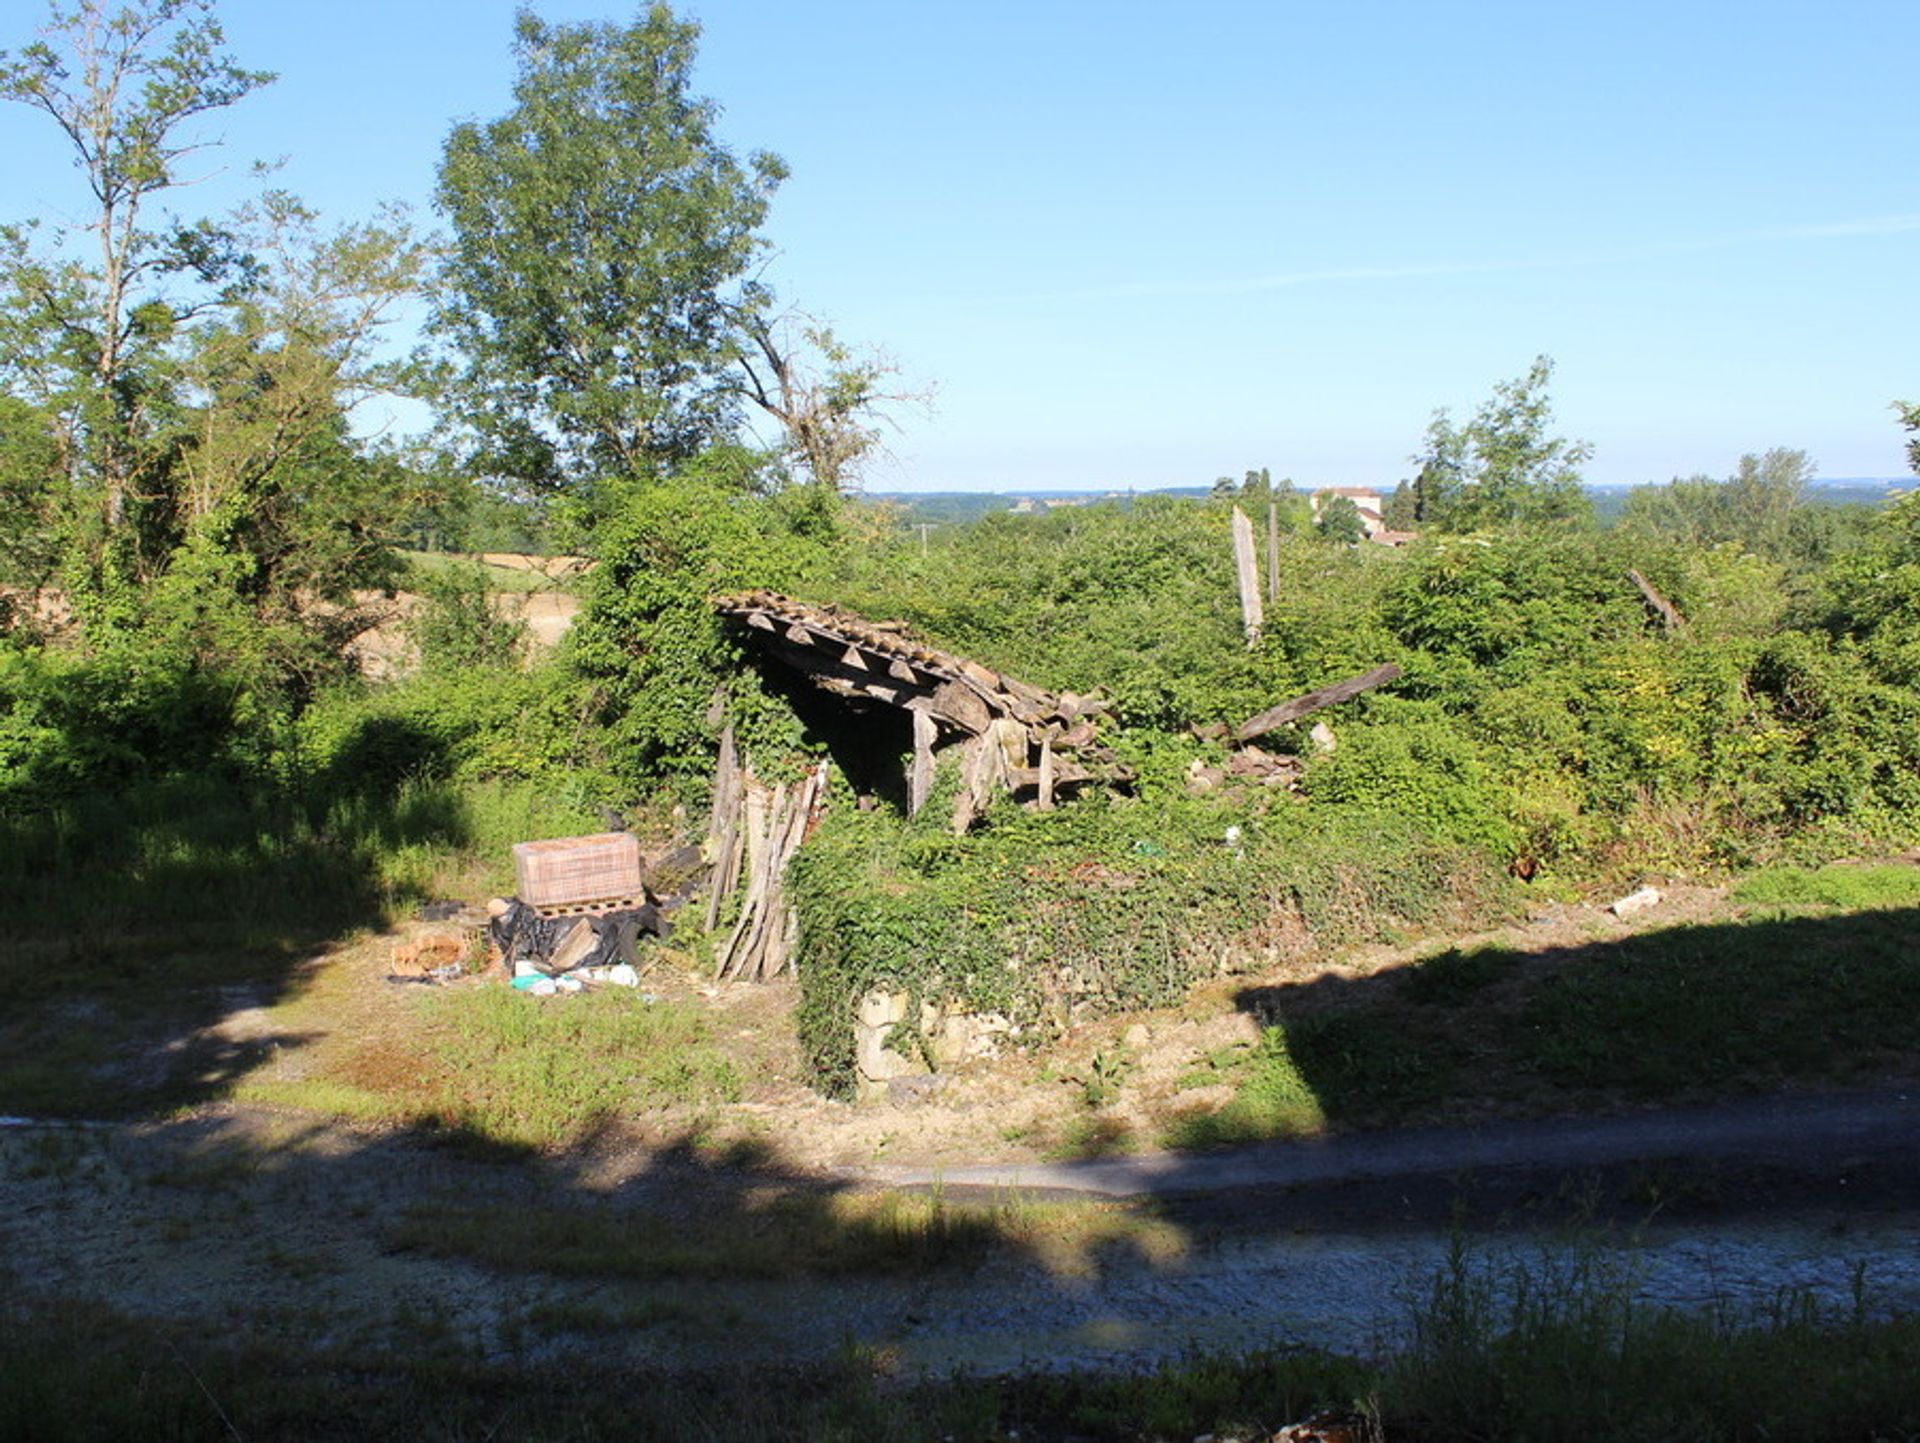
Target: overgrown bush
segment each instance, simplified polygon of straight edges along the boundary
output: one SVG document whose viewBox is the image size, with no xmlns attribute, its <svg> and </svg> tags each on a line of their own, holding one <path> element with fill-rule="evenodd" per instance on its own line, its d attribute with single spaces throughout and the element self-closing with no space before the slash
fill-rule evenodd
<svg viewBox="0 0 1920 1443">
<path fill-rule="evenodd" d="M 787 707 L 745 663 L 741 641 L 712 610 L 714 595 L 756 587 L 804 594 L 829 565 L 830 522 L 818 515 L 807 498 L 759 496 L 713 479 L 695 477 L 672 486 L 636 484 L 623 494 L 597 536 L 601 563 L 593 574 L 586 605 L 569 639 L 570 663 L 589 686 L 608 753 L 626 775 L 671 781 L 696 790 L 710 774 L 722 716 L 732 720 L 747 751 L 765 763 L 802 747 L 802 731 Z"/>
<path fill-rule="evenodd" d="M 500 613 L 493 602 L 488 568 L 471 559 L 456 558 L 426 571 L 416 565 L 416 584 L 424 603 L 408 629 L 428 671 L 454 671 L 480 668 L 505 672 L 517 666 L 528 636 L 525 624 Z"/>
<path fill-rule="evenodd" d="M 1488 852 L 1432 835 L 1406 819 L 1372 809 L 1314 809 L 1283 802 L 1255 818 L 1235 804 L 1151 791 L 1140 800 L 1092 796 L 1054 813 L 1032 815 L 1006 803 L 990 815 L 986 829 L 962 839 L 945 834 L 937 799 L 914 821 L 837 805 L 794 863 L 792 889 L 800 919 L 801 1039 L 816 1079 L 830 1091 L 846 1091 L 853 1083 L 850 1022 L 858 997 L 875 988 L 907 992 L 917 1002 L 1002 1014 L 1031 1042 L 1048 1041 L 1076 1016 L 1175 1003 L 1198 978 L 1274 964 L 1333 943 L 1389 937 L 1405 928 L 1500 913 L 1506 886 Z"/>
</svg>

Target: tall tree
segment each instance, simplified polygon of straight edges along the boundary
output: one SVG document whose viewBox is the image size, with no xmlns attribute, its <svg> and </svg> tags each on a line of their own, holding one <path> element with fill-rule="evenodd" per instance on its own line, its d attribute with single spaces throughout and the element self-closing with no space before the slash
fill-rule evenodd
<svg viewBox="0 0 1920 1443">
<path fill-rule="evenodd" d="M 1457 531 L 1505 525 L 1543 526 L 1589 521 L 1592 507 L 1583 490 L 1581 468 L 1592 454 L 1590 445 L 1550 436 L 1551 406 L 1547 391 L 1552 373 L 1552 361 L 1541 355 L 1523 377 L 1500 383 L 1468 424 L 1457 429 L 1443 409 L 1430 424 L 1425 450 L 1413 459 L 1421 467 L 1413 486 L 1419 520 Z"/>
<path fill-rule="evenodd" d="M 151 226 L 152 202 L 183 184 L 180 162 L 206 146 L 190 122 L 234 103 L 274 77 L 240 67 L 221 50 L 225 38 L 207 0 L 136 0 L 114 7 L 105 0 L 78 0 L 70 9 L 54 8 L 40 38 L 14 54 L 0 53 L 0 97 L 27 104 L 48 114 L 68 141 L 91 194 L 96 263 L 33 257 L 20 227 L 9 231 L 4 268 L 16 313 L 59 338 L 35 358 L 16 350 L 13 366 L 40 365 L 40 388 L 64 423 L 63 452 L 71 480 L 93 491 L 105 551 L 126 540 L 135 504 L 158 499 L 145 484 L 161 465 L 153 376 L 176 327 L 197 314 L 222 287 L 246 273 L 245 258 L 219 228 L 205 224 Z"/>
<path fill-rule="evenodd" d="M 1774 447 L 1762 454 L 1743 454 L 1733 475 L 1721 482 L 1705 476 L 1677 478 L 1664 486 L 1635 487 L 1626 497 L 1619 524 L 1624 531 L 1667 537 L 1694 548 L 1736 543 L 1761 556 L 1805 568 L 1821 563 L 1842 538 L 1833 509 L 1813 505 L 1806 492 L 1817 468 L 1805 451 Z"/>
<path fill-rule="evenodd" d="M 1385 502 L 1382 517 L 1384 528 L 1397 531 L 1413 531 L 1419 523 L 1418 501 L 1413 483 L 1403 478 Z"/>
<path fill-rule="evenodd" d="M 273 689 L 338 663 L 349 590 L 390 576 L 389 532 L 404 521 L 419 485 L 406 467 L 354 437 L 348 420 L 355 403 L 394 385 L 394 368 L 379 359 L 381 325 L 422 273 L 425 250 L 397 214 L 327 232 L 289 196 L 269 191 L 228 219 L 149 226 L 154 198 L 181 185 L 179 164 L 201 147 L 188 122 L 232 103 L 269 78 L 229 60 L 207 0 L 138 0 L 110 10 L 103 0 L 81 0 L 69 10 L 56 5 L 40 39 L 0 66 L 5 93 L 49 114 L 72 145 L 93 200 L 97 261 L 63 235 L 46 244 L 20 226 L 0 237 L 0 486 L 0 561 L 15 584 L 52 585 L 72 599 L 90 644 L 247 674 Z"/>
<path fill-rule="evenodd" d="M 1324 540 L 1356 545 L 1366 539 L 1366 529 L 1364 519 L 1355 501 L 1347 496 L 1336 494 L 1327 497 L 1320 507 L 1316 527 L 1317 534 Z"/>
<path fill-rule="evenodd" d="M 899 375 L 899 366 L 879 352 L 858 353 L 821 323 L 794 311 L 771 319 L 762 306 L 748 305 L 735 311 L 741 395 L 781 426 L 781 451 L 803 470 L 808 481 L 829 494 L 856 491 L 864 464 L 878 451 L 891 406 L 929 404 L 928 391 L 889 388 L 888 379 Z"/>
<path fill-rule="evenodd" d="M 1899 415 L 1902 426 L 1912 434 L 1907 443 L 1907 452 L 1909 468 L 1920 475 L 1920 405 L 1904 402 L 1896 402 L 1893 407 Z"/>
<path fill-rule="evenodd" d="M 259 284 L 194 328 L 180 360 L 186 389 L 174 505 L 174 548 L 156 588 L 155 608 L 173 622 L 190 613 L 204 617 L 217 595 L 230 622 L 224 656 L 241 655 L 250 629 L 277 629 L 276 655 L 301 673 L 320 667 L 366 622 L 347 607 L 353 589 L 390 584 L 399 577 L 390 538 L 431 489 L 399 456 L 354 439 L 348 419 L 358 403 L 407 388 L 401 365 L 382 358 L 382 332 L 426 268 L 426 251 L 403 214 L 391 210 L 372 220 L 323 231 L 312 212 L 284 192 L 268 192 L 236 216 L 237 231 L 260 266 Z"/>
<path fill-rule="evenodd" d="M 459 354 L 453 408 L 475 440 L 473 464 L 483 472 L 543 489 L 582 493 L 609 477 L 653 474 L 726 431 L 734 416 L 731 315 L 765 300 L 751 278 L 769 196 L 786 173 L 781 160 L 762 151 L 740 160 L 714 135 L 715 105 L 689 92 L 699 27 L 657 3 L 637 22 L 550 25 L 523 11 L 516 21 L 517 76 L 512 110 L 489 124 L 459 124 L 446 142 L 436 197 L 454 232 L 435 321 L 438 332 Z"/>
</svg>

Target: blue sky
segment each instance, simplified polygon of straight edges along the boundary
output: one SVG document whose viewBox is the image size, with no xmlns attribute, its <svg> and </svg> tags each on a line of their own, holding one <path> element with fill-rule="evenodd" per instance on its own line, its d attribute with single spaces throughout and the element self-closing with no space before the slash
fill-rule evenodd
<svg viewBox="0 0 1920 1443">
<path fill-rule="evenodd" d="M 1435 407 L 1465 414 L 1542 352 L 1554 358 L 1558 430 L 1595 444 L 1591 480 L 1626 483 L 1729 470 L 1743 450 L 1806 448 L 1827 476 L 1902 474 L 1903 440 L 1888 403 L 1920 396 L 1920 194 L 1912 164 L 1920 4 L 1228 3 L 697 0 L 680 7 L 704 25 L 697 87 L 720 103 L 729 144 L 778 151 L 793 169 L 769 219 L 770 277 L 782 294 L 940 389 L 932 416 L 909 418 L 870 484 L 884 490 L 1194 485 L 1263 465 L 1304 485 L 1390 483 L 1404 475 Z M 511 0 L 226 0 L 220 9 L 235 55 L 282 78 L 221 118 L 229 168 L 188 202 L 218 205 L 252 158 L 286 156 L 281 182 L 342 220 L 391 198 L 426 204 L 441 140 L 454 119 L 495 116 L 509 103 Z M 0 108 L 0 218 L 74 211 L 77 181 L 43 122 Z M 37 0 L 0 0 L 0 46 L 19 44 L 41 15 Z M 629 5 L 560 0 L 535 7 L 552 20 L 629 18 Z"/>
</svg>

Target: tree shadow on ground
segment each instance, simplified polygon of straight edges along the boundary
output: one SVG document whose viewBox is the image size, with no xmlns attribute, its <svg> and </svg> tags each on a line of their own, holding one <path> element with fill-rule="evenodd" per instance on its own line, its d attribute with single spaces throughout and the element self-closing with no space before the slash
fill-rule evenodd
<svg viewBox="0 0 1920 1443">
<path fill-rule="evenodd" d="M 219 1023 L 235 1011 L 268 1007 L 302 988 L 325 949 L 358 931 L 383 926 L 392 907 L 410 900 L 392 892 L 382 860 L 408 849 L 457 849 L 469 835 L 460 800 L 451 789 L 399 779 L 388 764 L 402 757 L 424 777 L 444 770 L 444 744 L 429 732 L 379 717 L 380 735 L 348 738 L 330 769 L 317 776 L 290 779 L 228 764 L 159 773 L 42 805 L 0 804 L 0 914 L 7 918 L 0 981 L 9 999 L 0 1035 L 0 1111 L 67 1117 L 147 1117 L 219 1097 L 287 1038 L 253 1039 L 220 1032 Z"/>
<path fill-rule="evenodd" d="M 1258 1066 L 1298 1076 L 1328 1123 L 1345 1129 L 1737 1096 L 1798 1083 L 1867 1083 L 1912 1072 L 1920 1056 L 1920 956 L 1910 942 L 1920 911 L 1903 909 L 1820 916 L 1758 911 L 1733 921 L 1643 931 L 1620 938 L 1536 951 L 1494 946 L 1448 951 L 1359 978 L 1328 973 L 1302 983 L 1246 987 L 1235 1001 L 1268 1029 Z"/>
<path fill-rule="evenodd" d="M 322 1436 L 323 1403 L 296 1380 L 274 1395 L 246 1378 L 367 1379 L 366 1357 L 400 1369 L 379 1407 L 410 1391 L 428 1399 L 445 1436 L 541 1436 L 540 1407 L 609 1408 L 606 1431 L 644 1436 L 800 1436 L 848 1421 L 806 1411 L 830 1379 L 829 1412 L 913 1361 L 947 1305 L 983 1277 L 1026 1279 L 1006 1327 L 1034 1329 L 1035 1348 L 1098 1350 L 1101 1326 L 1125 1349 L 1142 1340 L 1121 1299 L 1179 1287 L 1214 1236 L 1440 1226 L 1466 1201 L 1475 1218 L 1571 1219 L 1592 1201 L 1585 1164 L 1520 1162 L 1475 1173 L 1443 1163 L 1399 1174 L 1252 1188 L 1221 1184 L 1205 1154 L 1166 1159 L 1156 1203 L 1103 1203 L 930 1186 L 909 1194 L 872 1191 L 781 1157 L 777 1140 L 719 1145 L 702 1126 L 650 1137 L 604 1125 L 562 1150 L 532 1151 L 480 1129 L 419 1124 L 374 1130 L 253 1111 L 158 1122 L 135 1130 L 0 1132 L 15 1294 L 42 1311 L 64 1290 L 83 1304 L 165 1321 L 196 1373 L 232 1383 L 242 1436 Z M 1250 1066 L 1280 1071 L 1336 1131 L 1460 1114 L 1492 1128 L 1491 1115 L 1843 1079 L 1920 1051 L 1920 966 L 1907 947 L 1915 912 L 1756 918 L 1547 952 L 1456 951 L 1371 976 L 1244 989 L 1238 1002 L 1272 1028 Z M 148 858 L 177 843 L 176 866 L 130 871 L 121 892 L 104 891 L 109 839 L 80 826 L 55 834 L 63 875 L 16 868 L 50 919 L 127 928 L 146 911 L 163 946 L 124 975 L 86 979 L 12 1028 L 10 1056 L 48 1058 L 90 1015 L 114 1024 L 115 996 L 156 1009 L 147 1031 L 110 1032 L 184 1057 L 152 1086 L 128 1090 L 130 1115 L 218 1096 L 260 1059 L 243 1040 L 216 1045 L 208 1030 L 242 987 L 263 1006 L 300 984 L 303 950 L 381 915 L 375 824 L 285 837 L 262 835 L 273 805 L 185 785 L 135 809 L 122 838 Z M 1753 1172 L 1673 1172 L 1663 1154 L 1601 1177 L 1623 1210 L 1710 1183 L 1721 1194 L 1755 1186 Z M 245 940 L 192 950 L 196 906 L 244 907 Z M 206 1338 L 241 1330 L 265 1353 L 255 1361 L 210 1360 Z M 454 837 L 459 819 L 426 809 L 422 836 Z M 1270 1415 L 1277 1423 L 1317 1400 L 1305 1392 Z M 1305 1151 L 1335 1145 L 1322 1139 L 1270 1144 Z M 31 946 L 57 947 L 46 921 Z M 1245 1346 L 1273 1341 L 1248 1323 Z"/>
</svg>

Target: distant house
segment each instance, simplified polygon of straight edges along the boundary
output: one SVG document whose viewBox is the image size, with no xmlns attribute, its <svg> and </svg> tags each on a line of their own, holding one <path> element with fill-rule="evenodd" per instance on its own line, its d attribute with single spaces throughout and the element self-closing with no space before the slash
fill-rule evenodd
<svg viewBox="0 0 1920 1443">
<path fill-rule="evenodd" d="M 1317 489 L 1311 495 L 1313 519 L 1318 523 L 1323 507 L 1334 497 L 1344 497 L 1352 501 L 1359 513 L 1366 537 L 1370 540 L 1387 530 L 1384 519 L 1384 502 L 1379 489 L 1360 487 L 1334 487 Z"/>
</svg>

